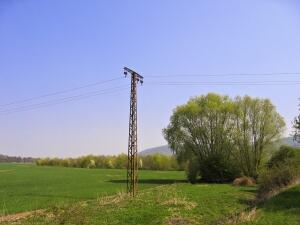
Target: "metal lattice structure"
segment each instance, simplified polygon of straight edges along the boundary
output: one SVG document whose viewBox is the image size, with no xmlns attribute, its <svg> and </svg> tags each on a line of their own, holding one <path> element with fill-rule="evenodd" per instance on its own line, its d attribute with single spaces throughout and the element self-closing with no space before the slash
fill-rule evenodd
<svg viewBox="0 0 300 225">
<path fill-rule="evenodd" d="M 130 103 L 130 107 L 129 130 L 128 153 L 127 177 L 127 191 L 130 195 L 135 196 L 137 192 L 138 174 L 138 157 L 137 152 L 138 154 L 137 141 L 137 84 L 139 83 L 143 84 L 143 77 L 134 71 L 126 67 L 124 67 L 124 73 L 126 77 L 129 73 L 131 76 L 131 86 Z"/>
</svg>

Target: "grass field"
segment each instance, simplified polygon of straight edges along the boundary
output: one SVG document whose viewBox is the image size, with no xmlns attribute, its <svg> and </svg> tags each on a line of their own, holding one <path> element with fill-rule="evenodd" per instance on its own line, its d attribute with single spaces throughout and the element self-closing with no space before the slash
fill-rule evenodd
<svg viewBox="0 0 300 225">
<path fill-rule="evenodd" d="M 85 169 L 54 167 L 40 167 L 29 164 L 0 164 L 0 215 L 9 214 L 43 208 L 53 205 L 81 200 L 94 199 L 101 196 L 114 194 L 121 191 L 125 191 L 126 187 L 126 170 L 102 169 Z M 140 190 L 159 185 L 182 181 L 184 178 L 184 172 L 162 171 L 140 171 L 140 182 L 139 186 Z"/>
<path fill-rule="evenodd" d="M 126 185 L 125 181 L 126 171 L 122 170 L 99 170 L 47 167 L 39 167 L 27 164 L 0 164 L 0 194 L 3 207 L 2 214 L 21 212 L 43 208 L 47 210 L 41 214 L 37 213 L 32 217 L 21 220 L 16 224 L 34 225 L 43 224 L 47 225 L 66 224 L 74 225 L 105 224 L 128 224 L 132 225 L 139 224 L 194 224 L 221 225 L 225 224 L 254 225 L 298 225 L 300 221 L 300 186 L 289 189 L 273 198 L 264 204 L 259 205 L 253 211 L 253 205 L 249 204 L 254 198 L 256 193 L 256 187 L 235 187 L 229 184 L 200 184 L 194 185 L 184 182 L 184 172 L 178 172 L 140 171 L 140 191 L 136 198 L 129 197 L 124 193 Z M 10 224 L 8 221 L 0 224 Z"/>
<path fill-rule="evenodd" d="M 243 211 L 247 206 L 246 202 L 253 197 L 253 192 L 254 188 L 236 188 L 227 184 L 214 185 L 198 184 L 200 185 L 180 184 L 167 185 L 159 186 L 141 191 L 138 196 L 134 199 L 125 195 L 117 195 L 110 198 L 104 198 L 73 205 L 50 210 L 51 214 L 55 214 L 55 217 L 37 216 L 23 222 L 23 224 L 64 224 L 62 221 L 66 222 L 65 224 L 104 224 L 114 225 L 125 224 L 131 225 L 140 224 L 172 224 L 214 224 L 219 221 L 223 221 L 229 216 L 236 212 Z M 72 217 L 69 215 L 77 215 Z"/>
</svg>

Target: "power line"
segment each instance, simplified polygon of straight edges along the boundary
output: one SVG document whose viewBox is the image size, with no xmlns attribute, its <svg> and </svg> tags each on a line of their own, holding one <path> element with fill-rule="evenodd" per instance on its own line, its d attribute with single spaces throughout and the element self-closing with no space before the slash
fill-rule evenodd
<svg viewBox="0 0 300 225">
<path fill-rule="evenodd" d="M 168 86 L 199 86 L 203 85 L 210 86 L 262 86 L 266 85 L 283 86 L 300 85 L 300 80 L 269 80 L 251 81 L 247 80 L 243 81 L 198 81 L 181 81 L 163 80 L 159 81 L 147 82 L 146 86 L 147 85 Z M 44 102 L 17 107 L 0 110 L 0 115 L 8 114 L 18 112 L 30 110 L 53 105 L 60 104 L 66 102 L 78 100 L 96 96 L 108 93 L 112 93 L 120 88 L 124 88 L 128 85 L 124 85 L 102 90 L 96 91 L 65 97 Z M 48 97 L 59 95 L 95 86 L 123 79 L 122 77 L 118 77 L 112 79 L 101 81 L 96 82 L 60 91 L 58 91 L 34 97 L 19 100 L 0 105 L 0 107 L 8 106 L 12 106 L 17 104 L 29 102 L 35 100 L 42 99 Z M 300 75 L 300 73 L 262 73 L 256 74 L 245 73 L 241 74 L 195 74 L 175 75 L 153 76 L 149 76 L 145 79 L 158 78 L 168 78 L 186 76 L 201 76 L 199 77 L 212 76 L 216 77 L 223 76 L 257 76 L 292 75 Z"/>
<path fill-rule="evenodd" d="M 85 85 L 80 86 L 60 91 L 53 92 L 49 93 L 34 97 L 32 97 L 25 99 L 18 100 L 10 102 L 0 105 L 0 107 L 4 107 L 11 106 L 17 104 L 28 102 L 44 98 L 67 93 L 91 87 L 96 86 L 107 83 L 123 79 L 125 79 L 121 77 L 117 77 L 112 79 L 101 81 L 96 82 Z"/>
<path fill-rule="evenodd" d="M 62 98 L 53 100 L 25 106 L 19 107 L 17 107 L 10 109 L 0 111 L 0 115 L 5 115 L 13 113 L 21 112 L 25 111 L 32 110 L 59 104 L 80 100 L 97 96 L 107 94 L 116 93 L 125 90 L 129 88 L 129 85 L 124 85 L 116 87 L 102 90 L 90 92 L 83 94 L 76 95 Z"/>
<path fill-rule="evenodd" d="M 250 86 L 261 85 L 259 86 L 266 85 L 278 85 L 282 86 L 289 85 L 300 85 L 300 81 L 243 81 L 215 82 L 209 82 L 189 81 L 167 81 L 165 82 L 148 82 L 147 85 L 152 85 L 171 86 L 196 86 L 200 85 L 223 86 Z"/>
<path fill-rule="evenodd" d="M 81 96 L 68 97 L 68 99 L 62 99 L 59 101 L 46 102 L 28 106 L 16 108 L 13 110 L 8 110 L 2 111 L 1 110 L 0 115 L 4 115 L 21 112 L 25 111 L 38 109 L 51 106 L 68 102 L 72 102 L 74 101 L 86 99 L 91 97 L 95 97 L 101 95 L 108 94 L 117 93 L 124 90 L 129 89 L 127 88 L 129 87 L 125 88 L 114 91 L 101 92 L 89 95 Z"/>
<path fill-rule="evenodd" d="M 150 79 L 155 78 L 153 79 L 160 78 L 181 77 L 226 77 L 230 76 L 235 77 L 241 77 L 258 76 L 262 77 L 267 76 L 277 76 L 296 75 L 300 75 L 300 72 L 284 72 L 280 73 L 238 73 L 212 74 L 182 74 L 156 75 L 146 75 L 144 76 Z"/>
<path fill-rule="evenodd" d="M 148 79 L 166 78 L 177 77 L 221 77 L 232 76 L 236 77 L 241 76 L 245 77 L 250 76 L 271 76 L 278 75 L 276 76 L 289 75 L 300 75 L 300 72 L 285 72 L 281 73 L 240 73 L 216 74 L 187 74 L 155 75 L 150 75 L 145 77 Z M 0 107 L 5 107 L 28 102 L 40 99 L 63 94 L 91 87 L 96 86 L 107 83 L 123 79 L 122 77 L 117 77 L 112 79 L 101 81 L 96 82 L 72 88 L 54 92 L 49 93 L 38 96 L 28 98 L 14 101 L 3 104 L 0 105 Z M 216 84 L 218 83 L 210 84 L 208 82 L 208 85 L 234 85 L 232 84 Z M 159 84 L 162 85 L 172 85 L 170 84 L 162 83 L 164 84 Z M 252 83 L 248 85 L 260 85 L 258 84 L 252 84 Z M 243 85 L 247 85 L 245 84 L 240 84 Z M 181 84 L 179 85 L 183 85 L 185 84 Z"/>
</svg>

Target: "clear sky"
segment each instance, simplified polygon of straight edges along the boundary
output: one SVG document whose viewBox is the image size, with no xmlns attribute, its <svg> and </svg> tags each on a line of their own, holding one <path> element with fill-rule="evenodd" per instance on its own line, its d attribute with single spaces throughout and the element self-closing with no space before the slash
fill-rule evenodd
<svg viewBox="0 0 300 225">
<path fill-rule="evenodd" d="M 300 85 L 285 85 L 279 86 L 263 85 L 249 86 L 238 85 L 226 86 L 220 85 L 170 86 L 148 85 L 153 82 L 188 81 L 194 82 L 263 81 L 300 81 L 300 75 L 263 76 L 171 77 L 177 74 L 279 73 L 286 72 L 300 73 L 300 3 L 296 0 L 190 0 L 186 1 L 172 0 L 109 0 L 105 1 L 93 0 L 0 0 L 0 113 L 0 153 L 10 155 L 33 156 L 57 156 L 61 157 L 91 154 L 116 154 L 127 151 L 129 104 L 129 89 L 114 93 L 37 109 L 7 114 L 3 111 L 56 99 L 128 84 L 130 79 L 122 79 L 107 83 L 58 95 L 13 105 L 4 105 L 8 103 L 123 76 L 122 69 L 124 65 L 136 70 L 145 76 L 145 85 L 139 88 L 139 150 L 165 144 L 161 131 L 168 123 L 172 110 L 176 105 L 184 103 L 192 96 L 214 92 L 233 96 L 246 94 L 257 97 L 270 98 L 286 121 L 287 127 L 286 136 L 291 130 L 291 121 L 298 112 L 297 108 Z M 167 76 L 163 78 L 150 78 L 157 75 Z"/>
</svg>

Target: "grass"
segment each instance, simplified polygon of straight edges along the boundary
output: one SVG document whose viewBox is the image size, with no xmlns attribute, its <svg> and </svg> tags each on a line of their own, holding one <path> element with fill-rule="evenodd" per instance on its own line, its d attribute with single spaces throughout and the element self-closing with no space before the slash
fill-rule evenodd
<svg viewBox="0 0 300 225">
<path fill-rule="evenodd" d="M 84 202 L 63 207 L 53 208 L 48 211 L 46 215 L 38 216 L 26 220 L 21 224 L 94 224 L 100 225 L 109 224 L 111 225 L 128 224 L 132 225 L 137 224 L 196 224 L 214 224 L 219 221 L 223 221 L 227 217 L 236 212 L 243 211 L 247 206 L 246 202 L 253 197 L 255 188 L 237 188 L 227 184 L 205 184 L 193 185 L 181 183 L 182 184 L 163 185 L 141 191 L 136 198 L 131 198 L 125 194 L 121 194 L 110 197 Z M 78 215 L 71 217 L 69 215 Z"/>
<path fill-rule="evenodd" d="M 74 168 L 52 167 L 39 167 L 32 164 L 0 164 L 0 216 L 3 215 L 34 210 L 42 208 L 46 208 L 53 205 L 61 204 L 83 200 L 94 199 L 101 196 L 114 194 L 121 191 L 125 191 L 126 185 L 126 170 L 102 169 L 84 169 Z M 163 184 L 167 184 L 184 180 L 184 172 L 172 171 L 140 171 L 140 182 L 139 187 L 141 190 Z"/>
<path fill-rule="evenodd" d="M 255 220 L 248 223 L 243 223 L 243 225 L 267 225 L 271 224 L 282 225 L 300 225 L 300 185 L 297 186 L 289 189 L 275 196 L 265 203 L 258 206 L 257 213 L 257 217 Z"/>
<path fill-rule="evenodd" d="M 249 204 L 256 196 L 256 187 L 235 187 L 230 184 L 198 184 L 194 185 L 184 182 L 184 172 L 170 171 L 140 171 L 139 195 L 135 198 L 129 197 L 125 192 L 126 183 L 125 181 L 126 171 L 122 170 L 81 169 L 49 167 L 39 167 L 28 164 L 0 164 L 0 202 L 3 206 L 2 215 L 39 209 L 46 207 L 46 211 L 37 213 L 31 217 L 20 220 L 17 224 L 32 225 L 42 224 L 46 225 L 62 224 L 83 225 L 95 224 L 99 225 L 136 224 L 166 224 L 170 225 L 181 224 L 220 225 L 228 224 L 245 225 L 298 225 L 300 221 L 300 185 L 289 189 L 279 194 L 263 204 L 257 206 L 256 210 L 252 210 Z"/>
</svg>

